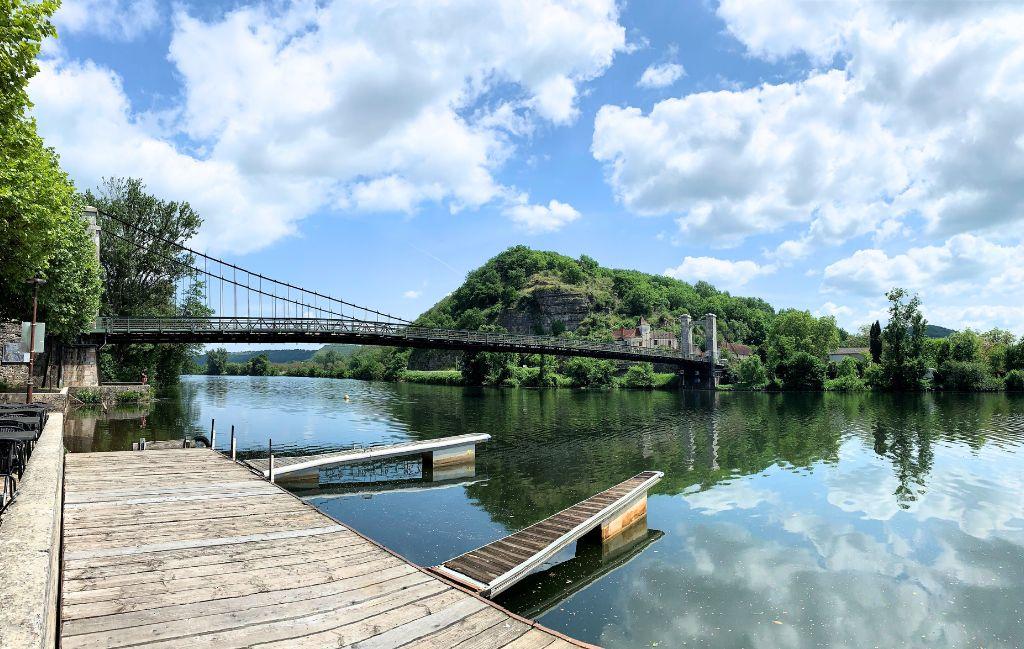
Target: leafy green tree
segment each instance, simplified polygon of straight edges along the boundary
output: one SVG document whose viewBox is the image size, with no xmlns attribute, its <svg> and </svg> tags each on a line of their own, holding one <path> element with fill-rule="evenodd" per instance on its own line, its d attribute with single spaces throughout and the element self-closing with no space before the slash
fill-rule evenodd
<svg viewBox="0 0 1024 649">
<path fill-rule="evenodd" d="M 926 369 L 923 357 L 926 321 L 920 311 L 920 299 L 915 294 L 912 298 L 903 288 L 894 288 L 885 295 L 890 302 L 889 313 L 889 321 L 882 332 L 883 344 L 882 365 L 886 386 L 890 389 L 900 391 L 920 390 Z"/>
<path fill-rule="evenodd" d="M 66 174 L 60 169 L 57 155 L 44 144 L 27 112 L 31 105 L 27 93 L 28 81 L 39 70 L 36 61 L 43 39 L 56 35 L 50 19 L 59 3 L 51 1 L 0 0 L 0 216 L 0 249 L 5 252 L 0 258 L 0 317 L 26 317 L 30 311 L 32 290 L 25 281 L 40 272 L 48 283 L 40 292 L 40 312 L 48 327 L 48 333 L 67 340 L 86 329 L 97 313 L 100 288 L 99 268 L 74 187 Z"/>
<path fill-rule="evenodd" d="M 1024 370 L 1024 336 L 1018 342 L 1007 345 L 1005 353 L 1005 368 L 1007 372 L 1015 370 Z"/>
<path fill-rule="evenodd" d="M 860 374 L 858 361 L 851 357 L 845 357 L 838 365 L 836 375 L 837 378 L 848 377 L 859 377 Z"/>
<path fill-rule="evenodd" d="M 615 365 L 612 361 L 581 357 L 573 357 L 566 362 L 563 369 L 564 374 L 569 377 L 574 387 L 593 387 L 598 388 L 609 387 L 614 383 Z"/>
<path fill-rule="evenodd" d="M 211 349 L 206 352 L 206 374 L 211 375 L 222 375 L 226 373 L 229 356 L 227 350 L 221 346 L 221 348 Z"/>
<path fill-rule="evenodd" d="M 265 353 L 251 357 L 246 364 L 246 374 L 253 376 L 271 376 L 274 372 L 267 355 Z"/>
<path fill-rule="evenodd" d="M 1024 391 L 1024 370 L 1020 369 L 1013 369 L 1008 372 L 1004 378 L 1004 386 L 1007 391 L 1013 391 L 1017 392 Z"/>
<path fill-rule="evenodd" d="M 104 234 L 101 240 L 101 261 L 106 279 L 100 313 L 107 316 L 146 317 L 202 317 L 210 314 L 204 303 L 204 287 L 192 269 L 195 262 L 194 256 L 178 248 L 197 233 L 203 220 L 186 202 L 166 201 L 147 193 L 142 180 L 130 178 L 105 179 L 97 194 L 87 191 L 84 199 L 101 210 L 100 223 Z M 109 378 L 132 381 L 142 367 L 156 374 L 156 383 L 167 386 L 176 382 L 185 358 L 199 351 L 197 345 L 114 345 L 110 351 Z"/>
<path fill-rule="evenodd" d="M 629 367 L 623 376 L 622 383 L 624 387 L 635 389 L 645 389 L 649 390 L 655 388 L 655 375 L 652 363 L 637 363 Z"/>
<path fill-rule="evenodd" d="M 871 326 L 869 334 L 869 349 L 872 363 L 881 363 L 882 347 L 882 332 L 880 323 L 877 319 Z"/>
<path fill-rule="evenodd" d="M 824 361 L 815 355 L 804 351 L 799 351 L 781 360 L 776 369 L 776 375 L 781 380 L 783 388 L 789 390 L 822 390 L 826 376 L 826 366 Z"/>
<path fill-rule="evenodd" d="M 739 385 L 744 388 L 758 390 L 763 389 L 768 386 L 770 382 L 770 378 L 767 370 L 760 358 L 756 355 L 752 355 L 740 361 L 737 371 L 737 380 Z"/>
<path fill-rule="evenodd" d="M 325 371 L 331 369 L 340 361 L 341 357 L 335 349 L 328 349 L 319 352 L 315 355 L 315 359 L 322 367 Z"/>
</svg>

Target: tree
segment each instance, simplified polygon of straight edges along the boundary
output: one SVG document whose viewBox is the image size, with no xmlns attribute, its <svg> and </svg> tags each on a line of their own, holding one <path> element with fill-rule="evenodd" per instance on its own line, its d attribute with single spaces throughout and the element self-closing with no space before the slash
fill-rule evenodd
<svg viewBox="0 0 1024 649">
<path fill-rule="evenodd" d="M 739 385 L 744 388 L 758 390 L 763 389 L 768 386 L 770 379 L 767 370 L 759 357 L 754 354 L 742 360 L 739 364 L 737 372 L 738 380 Z"/>
<path fill-rule="evenodd" d="M 915 295 L 908 299 L 908 294 L 903 288 L 894 288 L 885 295 L 890 302 L 889 312 L 890 318 L 882 333 L 883 347 L 882 366 L 885 385 L 890 389 L 899 391 L 920 390 L 926 368 L 923 360 L 925 321 L 920 311 L 920 298 Z"/>
<path fill-rule="evenodd" d="M 246 364 L 246 374 L 253 376 L 271 376 L 273 373 L 273 369 L 266 354 L 263 353 L 258 355 L 251 357 Z"/>
<path fill-rule="evenodd" d="M 211 375 L 222 375 L 226 373 L 229 360 L 229 356 L 227 350 L 223 347 L 215 349 L 208 350 L 206 354 L 206 374 Z"/>
<path fill-rule="evenodd" d="M 212 313 L 204 304 L 205 288 L 193 269 L 195 257 L 179 248 L 197 233 L 203 220 L 187 203 L 163 200 L 147 193 L 142 180 L 131 178 L 106 178 L 96 194 L 86 191 L 85 199 L 100 210 L 100 224 L 104 235 L 101 242 L 101 261 L 106 279 L 101 306 L 101 315 L 137 317 L 202 317 Z M 182 364 L 189 355 L 199 351 L 196 345 L 115 345 L 109 350 L 111 379 L 134 380 L 141 366 L 156 374 L 156 382 L 162 385 L 175 384 Z"/>
<path fill-rule="evenodd" d="M 824 361 L 816 356 L 807 352 L 799 351 L 780 362 L 776 370 L 776 375 L 782 382 L 783 387 L 788 390 L 822 390 L 826 376 L 826 367 Z"/>
<path fill-rule="evenodd" d="M 31 308 L 31 289 L 25 282 L 38 272 L 48 281 L 39 298 L 41 318 L 48 322 L 48 332 L 66 340 L 87 328 L 96 315 L 100 289 L 99 268 L 73 184 L 60 168 L 57 155 L 44 144 L 27 112 L 31 105 L 26 90 L 29 80 L 38 70 L 36 60 L 43 39 L 56 35 L 50 18 L 59 4 L 51 1 L 0 0 L 0 215 L 0 248 L 4 253 L 0 258 L 0 317 L 24 318 Z"/>
<path fill-rule="evenodd" d="M 573 357 L 565 363 L 563 371 L 570 379 L 574 387 L 608 387 L 612 385 L 615 373 L 615 364 L 611 361 L 582 357 Z"/>
<path fill-rule="evenodd" d="M 623 386 L 636 389 L 653 389 L 655 385 L 655 376 L 652 363 L 640 363 L 629 366 L 623 378 Z"/>
<path fill-rule="evenodd" d="M 871 326 L 869 334 L 869 346 L 871 361 L 876 364 L 881 362 L 882 348 L 882 332 L 880 324 L 877 319 Z"/>
<path fill-rule="evenodd" d="M 330 349 L 319 351 L 315 356 L 316 359 L 325 371 L 331 369 L 341 358 L 337 351 Z"/>
</svg>

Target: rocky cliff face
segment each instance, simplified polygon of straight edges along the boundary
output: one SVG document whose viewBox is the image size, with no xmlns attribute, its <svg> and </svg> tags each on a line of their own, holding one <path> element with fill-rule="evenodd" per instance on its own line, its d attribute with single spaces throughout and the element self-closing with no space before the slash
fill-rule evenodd
<svg viewBox="0 0 1024 649">
<path fill-rule="evenodd" d="M 519 334 L 550 333 L 557 323 L 561 323 L 567 332 L 575 330 L 586 317 L 591 313 L 593 306 L 588 296 L 584 293 L 561 287 L 542 286 L 536 288 L 513 309 L 508 310 L 498 315 L 498 324 L 510 332 Z"/>
</svg>

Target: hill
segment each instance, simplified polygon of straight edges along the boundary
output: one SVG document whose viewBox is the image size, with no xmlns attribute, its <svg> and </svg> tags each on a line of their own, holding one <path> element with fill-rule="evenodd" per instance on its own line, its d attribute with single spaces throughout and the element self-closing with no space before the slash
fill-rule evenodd
<svg viewBox="0 0 1024 649">
<path fill-rule="evenodd" d="M 233 363 L 244 363 L 254 356 L 261 354 L 266 354 L 270 363 L 286 363 L 306 361 L 312 358 L 319 350 L 309 349 L 278 349 L 274 350 L 250 350 L 231 352 L 228 353 L 228 362 Z M 206 360 L 205 353 L 194 356 L 193 358 L 200 367 L 205 367 Z"/>
<path fill-rule="evenodd" d="M 932 324 L 927 324 L 925 328 L 925 336 L 929 338 L 945 338 L 956 332 L 955 330 Z"/>
<path fill-rule="evenodd" d="M 709 312 L 717 313 L 719 333 L 725 341 L 758 345 L 763 342 L 769 321 L 776 313 L 770 304 L 758 298 L 732 296 L 703 281 L 692 284 L 667 277 L 630 270 L 605 268 L 586 255 L 576 259 L 554 252 L 533 250 L 524 246 L 515 246 L 501 253 L 470 273 L 462 285 L 419 317 L 416 323 L 425 326 L 466 329 L 497 328 L 514 333 L 559 334 L 563 332 L 588 339 L 610 340 L 612 331 L 619 327 L 635 327 L 640 316 L 646 318 L 653 328 L 679 334 L 679 315 L 687 313 L 697 319 Z M 451 367 L 452 353 L 417 349 L 410 360 L 410 367 L 421 369 Z M 701 343 L 702 335 L 698 329 L 694 339 Z"/>
</svg>

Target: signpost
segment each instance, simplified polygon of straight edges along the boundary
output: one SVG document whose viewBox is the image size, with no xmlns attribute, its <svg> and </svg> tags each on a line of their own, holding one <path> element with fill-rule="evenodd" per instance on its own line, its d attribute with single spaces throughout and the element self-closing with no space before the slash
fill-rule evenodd
<svg viewBox="0 0 1024 649">
<path fill-rule="evenodd" d="M 32 319 L 29 328 L 28 353 L 29 353 L 29 368 L 27 380 L 26 400 L 26 404 L 31 404 L 33 400 L 34 364 L 36 349 L 36 341 L 38 293 L 39 286 L 46 283 L 38 273 L 27 282 L 33 285 L 33 306 Z M 40 345 L 40 351 L 42 351 L 43 342 L 45 337 L 42 335 L 38 338 Z M 24 327 L 23 329 L 23 342 L 24 340 Z"/>
</svg>

